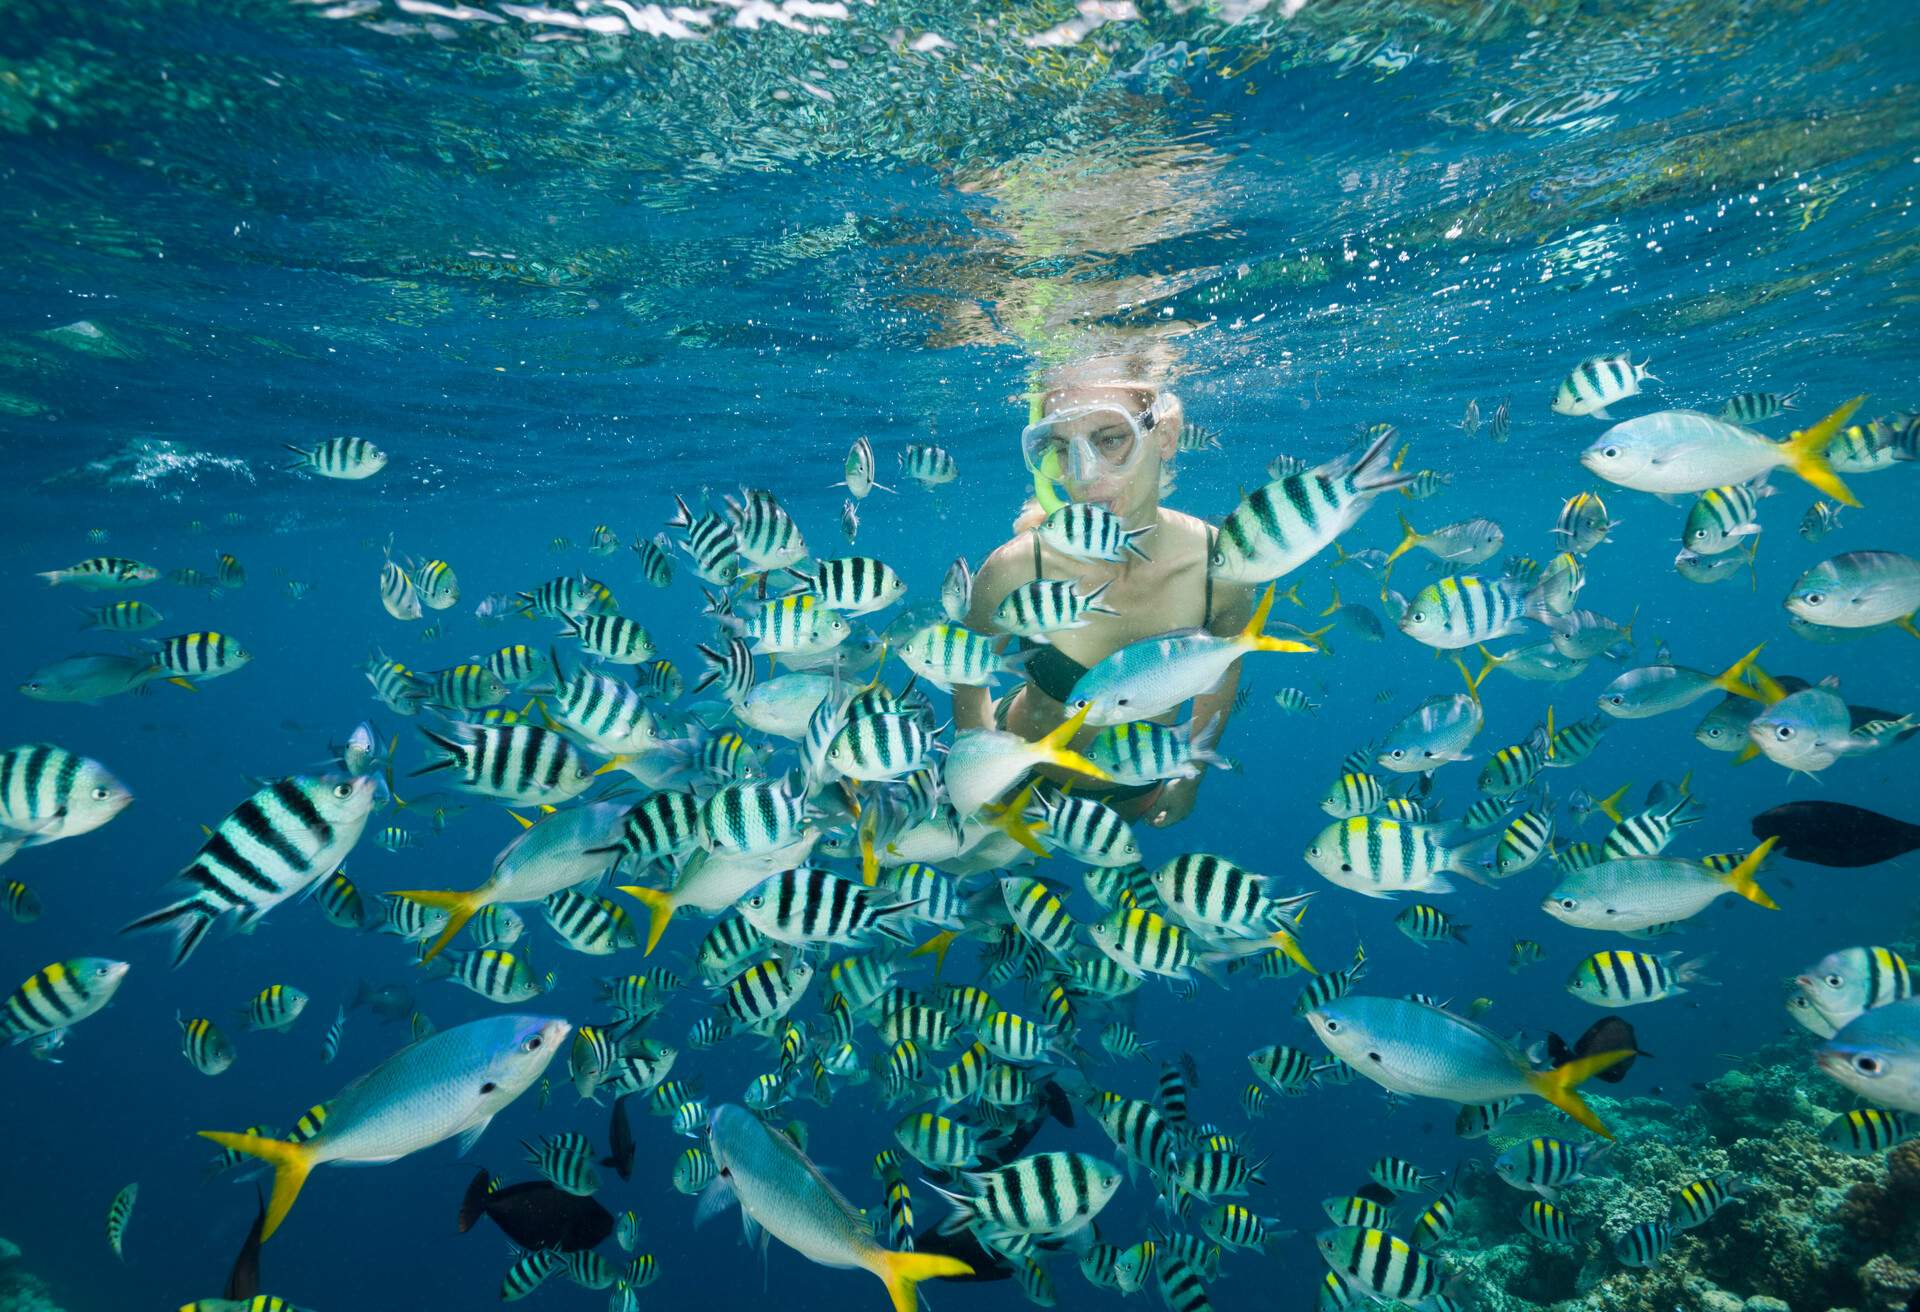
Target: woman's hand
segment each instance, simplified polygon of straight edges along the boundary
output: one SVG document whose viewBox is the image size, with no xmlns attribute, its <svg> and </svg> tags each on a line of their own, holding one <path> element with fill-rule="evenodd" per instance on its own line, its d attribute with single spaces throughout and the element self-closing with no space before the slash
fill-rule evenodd
<svg viewBox="0 0 1920 1312">
<path fill-rule="evenodd" d="M 1148 823 L 1154 827 L 1164 827 L 1184 819 L 1191 811 L 1197 797 L 1199 778 L 1172 780 L 1163 787 L 1154 807 L 1150 810 Z"/>
</svg>

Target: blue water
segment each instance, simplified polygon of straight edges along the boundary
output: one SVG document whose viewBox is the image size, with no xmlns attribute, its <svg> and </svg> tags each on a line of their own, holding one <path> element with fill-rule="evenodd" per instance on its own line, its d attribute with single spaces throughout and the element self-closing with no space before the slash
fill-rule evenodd
<svg viewBox="0 0 1920 1312">
<path fill-rule="evenodd" d="M 1862 392 L 1870 415 L 1915 407 L 1913 72 L 1920 23 L 1896 6 L 1562 5 L 1528 17 L 1510 5 L 1171 6 L 1031 46 L 1074 6 L 692 4 L 697 40 L 576 30 L 523 8 L 366 4 L 29 6 L 0 35 L 0 221 L 12 247 L 0 288 L 0 412 L 8 670 L 125 642 L 72 632 L 78 594 L 32 577 L 102 550 L 212 574 L 220 550 L 240 557 L 249 583 L 218 598 L 163 582 L 136 594 L 167 612 L 161 634 L 213 628 L 242 638 L 253 665 L 192 695 L 170 687 L 88 708 L 10 697 L 8 739 L 55 742 L 109 765 L 139 800 L 104 830 L 15 858 L 47 914 L 0 932 L 0 984 L 76 954 L 124 955 L 134 969 L 114 1006 L 76 1029 L 58 1066 L 7 1053 L 0 1227 L 69 1309 L 173 1305 L 217 1291 L 254 1206 L 249 1187 L 202 1182 L 203 1129 L 287 1122 L 399 1046 L 404 1032 L 356 1011 L 337 1064 L 319 1065 L 320 1033 L 358 980 L 408 980 L 409 945 L 348 935 L 292 904 L 170 972 L 162 940 L 115 936 L 257 780 L 313 767 L 362 718 L 400 732 L 402 769 L 419 762 L 417 731 L 374 704 L 359 665 L 376 646 L 420 669 L 551 636 L 546 622 L 480 626 L 470 603 L 580 568 L 606 579 L 684 671 L 709 633 L 684 559 L 670 592 L 645 589 L 630 553 L 587 557 L 590 526 L 650 536 L 682 495 L 770 487 L 822 552 L 839 550 L 840 460 L 854 436 L 874 441 L 885 481 L 904 442 L 935 439 L 959 460 L 958 484 L 865 500 L 859 542 L 929 600 L 955 554 L 977 561 L 1002 541 L 1028 487 L 1014 444 L 1035 369 L 1102 350 L 1144 351 L 1224 449 L 1182 456 L 1172 506 L 1217 520 L 1278 452 L 1330 459 L 1360 424 L 1389 420 L 1453 486 L 1433 502 L 1381 504 L 1341 544 L 1392 547 L 1402 509 L 1422 528 L 1483 514 L 1505 525 L 1509 550 L 1545 557 L 1560 499 L 1593 485 L 1574 457 L 1602 425 L 1547 413 L 1552 387 L 1585 355 L 1629 349 L 1664 380 L 1620 415 L 1805 384 L 1801 423 Z M 1329 965 L 1366 943 L 1372 992 L 1490 1000 L 1496 1029 L 1576 1033 L 1598 1015 L 1559 986 L 1596 941 L 1538 913 L 1550 870 L 1444 898 L 1472 943 L 1421 949 L 1390 926 L 1397 907 L 1325 887 L 1299 859 L 1338 761 L 1458 676 L 1392 629 L 1379 645 L 1345 638 L 1334 657 L 1258 656 L 1243 673 L 1253 692 L 1190 821 L 1146 836 L 1148 862 L 1216 850 L 1291 887 L 1318 888 L 1306 946 Z M 1141 992 L 1137 1028 L 1200 1066 L 1194 1108 L 1273 1156 L 1255 1208 L 1304 1233 L 1267 1256 L 1229 1257 L 1216 1307 L 1302 1306 L 1323 1269 L 1306 1236 L 1382 1152 L 1441 1170 L 1486 1148 L 1454 1139 L 1450 1105 L 1387 1106 L 1365 1082 L 1280 1102 L 1250 1127 L 1237 1106 L 1249 1049 L 1277 1041 L 1318 1048 L 1290 1009 L 1298 984 L 1241 978 L 1181 1002 L 1157 984 Z M 1779 600 L 1804 568 L 1843 549 L 1920 550 L 1911 466 L 1852 480 L 1865 505 L 1817 545 L 1795 531 L 1812 493 L 1788 475 L 1765 505 L 1756 579 L 1696 588 L 1671 572 L 1683 508 L 1607 488 L 1618 527 L 1579 598 L 1696 667 L 1718 669 L 1764 640 L 1771 672 L 1839 676 L 1849 699 L 1905 711 L 1920 705 L 1913 639 L 1895 633 L 1821 646 L 1791 636 Z M 605 1125 L 554 1069 L 554 1104 L 510 1107 L 464 1163 L 444 1147 L 384 1168 L 318 1171 L 265 1258 L 266 1289 L 313 1309 L 492 1306 L 508 1257 L 497 1231 L 452 1232 L 473 1161 L 520 1180 L 518 1138 Z M 1836 947 L 1886 940 L 1913 916 L 1912 869 L 1833 871 L 1783 862 L 1771 880 L 1783 912 L 1722 901 L 1673 945 L 1714 954 L 1715 986 L 1628 1013 L 1649 1052 L 1621 1089 L 1675 1099 L 1781 1033 L 1780 981 Z M 1690 735 L 1711 700 L 1667 717 L 1619 724 L 1555 792 L 1692 776 L 1710 814 L 1675 849 L 1699 855 L 1746 846 L 1748 817 L 1791 797 L 1843 800 L 1913 819 L 1909 746 L 1805 780 L 1707 752 Z M 667 1306 L 879 1306 L 866 1275 L 824 1272 L 775 1247 L 765 1280 L 728 1219 L 699 1232 L 667 1174 L 686 1141 L 636 1110 L 637 1170 L 599 1196 L 640 1214 L 663 1275 L 642 1298 Z M 518 827 L 482 801 L 421 848 L 392 855 L 364 842 L 345 867 L 364 890 L 471 885 Z M 209 1080 L 179 1058 L 174 1012 L 223 1018 L 273 981 L 314 998 L 290 1034 L 234 1034 L 240 1061 Z M 879 1204 L 868 1162 L 889 1140 L 869 1086 L 796 1113 L 854 1201 Z M 432 641 L 381 612 L 374 583 L 385 543 L 455 565 L 464 597 Z M 1490 677 L 1480 755 L 1523 737 L 1551 706 L 1571 720 L 1618 668 L 1604 661 L 1567 686 Z M 353 432 L 379 442 L 393 464 L 365 484 L 288 475 L 282 448 Z M 529 915 L 554 1014 L 593 1019 L 592 979 L 639 963 L 569 954 Z M 714 1098 L 735 1098 L 771 1058 L 741 1039 L 679 1063 Z M 422 1008 L 443 1028 L 492 1009 L 455 985 L 415 982 Z M 1131 1243 L 1155 1216 L 1136 1186 L 1100 1218 L 1105 1238 Z M 108 1200 L 141 1183 L 124 1264 L 102 1242 Z M 1512 395 L 1513 433 L 1503 446 L 1456 424 Z M 1455 811 L 1470 802 L 1479 761 L 1441 770 L 1435 789 Z M 656 1028 L 671 1042 L 708 1009 L 695 983 Z M 933 1291 L 943 1311 L 1019 1296 L 1001 1285 Z M 1281 717 L 1270 694 L 1296 684 L 1324 704 L 1315 719 Z M 1112 1302 L 1055 1260 L 1062 1307 Z M 1513 938 L 1539 939 L 1549 960 L 1517 977 L 1505 965 Z M 1151 1097 L 1150 1065 L 1097 1072 L 1118 1092 Z M 1088 1123 L 1035 1144 L 1113 1153 Z M 554 1281 L 538 1302 L 588 1308 L 603 1298 Z M 1325 558 L 1296 576 L 1315 611 L 1327 596 Z M 701 930 L 684 924 L 662 950 L 683 966 Z M 1342 569 L 1345 599 L 1372 600 L 1359 572 Z"/>
</svg>

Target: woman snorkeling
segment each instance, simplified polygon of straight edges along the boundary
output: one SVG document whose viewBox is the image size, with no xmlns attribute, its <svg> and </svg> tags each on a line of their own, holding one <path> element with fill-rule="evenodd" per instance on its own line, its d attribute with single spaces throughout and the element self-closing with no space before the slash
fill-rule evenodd
<svg viewBox="0 0 1920 1312">
<path fill-rule="evenodd" d="M 1131 642 L 1196 627 L 1228 637 L 1241 631 L 1251 616 L 1251 589 L 1212 578 L 1209 568 L 1213 531 L 1203 520 L 1160 505 L 1164 474 L 1178 449 L 1185 414 L 1177 396 L 1126 371 L 1082 371 L 1059 379 L 1041 398 L 1034 419 L 1022 433 L 1022 449 L 1038 495 L 1015 522 L 1015 536 L 988 556 L 975 576 L 967 625 L 979 632 L 1007 632 L 995 617 L 1007 595 L 1037 579 L 1075 581 L 1081 597 L 1099 596 L 1082 626 L 1050 632 L 1042 643 L 1019 639 L 1029 650 L 1022 685 L 996 703 L 986 687 L 955 687 L 955 720 L 960 729 L 998 726 L 1034 741 L 1067 720 L 1066 702 L 1076 682 L 1097 663 Z M 1067 503 L 1099 507 L 1120 519 L 1132 544 L 1116 562 L 1069 555 L 1043 539 L 1038 529 L 1050 512 Z M 1198 776 L 1097 793 L 1125 817 L 1164 827 L 1191 811 L 1200 782 Z M 1192 742 L 1203 745 L 1218 741 L 1232 710 L 1239 676 L 1237 661 L 1218 686 L 1192 700 Z M 1087 728 L 1073 745 L 1082 749 L 1097 731 Z"/>
</svg>

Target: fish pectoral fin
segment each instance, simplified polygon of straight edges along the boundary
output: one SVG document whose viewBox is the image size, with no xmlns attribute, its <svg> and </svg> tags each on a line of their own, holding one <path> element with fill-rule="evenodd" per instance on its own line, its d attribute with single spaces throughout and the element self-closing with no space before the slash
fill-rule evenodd
<svg viewBox="0 0 1920 1312">
<path fill-rule="evenodd" d="M 700 1194 L 695 1213 L 694 1223 L 696 1227 L 705 1224 L 739 1202 L 730 1177 L 722 1172 Z"/>
<path fill-rule="evenodd" d="M 493 1116 L 489 1116 L 464 1131 L 458 1136 L 456 1155 L 463 1156 L 468 1153 L 484 1132 L 490 1123 Z"/>
</svg>

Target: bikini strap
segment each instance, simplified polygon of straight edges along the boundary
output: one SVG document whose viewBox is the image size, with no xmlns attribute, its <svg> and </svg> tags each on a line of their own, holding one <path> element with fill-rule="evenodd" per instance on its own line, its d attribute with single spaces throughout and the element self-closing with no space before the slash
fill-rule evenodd
<svg viewBox="0 0 1920 1312">
<path fill-rule="evenodd" d="M 1213 599 L 1213 578 L 1211 570 L 1211 563 L 1218 531 L 1209 526 L 1207 533 L 1206 546 L 1206 558 L 1204 563 L 1205 577 L 1205 598 L 1202 628 L 1210 628 Z"/>
</svg>

